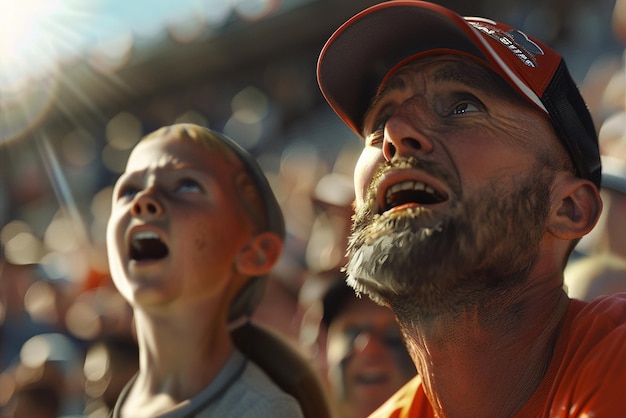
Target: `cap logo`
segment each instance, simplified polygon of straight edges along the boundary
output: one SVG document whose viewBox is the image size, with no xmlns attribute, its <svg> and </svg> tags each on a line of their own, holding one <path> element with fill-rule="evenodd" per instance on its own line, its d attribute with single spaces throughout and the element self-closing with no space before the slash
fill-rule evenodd
<svg viewBox="0 0 626 418">
<path fill-rule="evenodd" d="M 494 25 L 488 25 L 483 21 L 467 21 L 477 30 L 496 40 L 508 49 L 527 66 L 533 68 L 537 67 L 536 55 L 544 55 L 544 52 L 540 46 L 534 42 L 524 33 L 516 29 L 513 29 L 505 32 Z"/>
</svg>

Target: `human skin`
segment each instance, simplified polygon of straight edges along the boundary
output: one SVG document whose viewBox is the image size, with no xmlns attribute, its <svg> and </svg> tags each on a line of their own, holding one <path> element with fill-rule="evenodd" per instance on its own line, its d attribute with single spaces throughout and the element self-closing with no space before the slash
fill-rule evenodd
<svg viewBox="0 0 626 418">
<path fill-rule="evenodd" d="M 356 218 L 347 268 L 352 286 L 393 309 L 407 338 L 407 345 L 435 412 L 446 417 L 511 416 L 524 405 L 543 377 L 568 299 L 562 288 L 562 271 L 573 241 L 593 228 L 602 206 L 594 184 L 575 176 L 566 153 L 545 115 L 496 81 L 480 65 L 464 57 L 443 55 L 418 59 L 394 74 L 373 100 L 364 122 L 365 146 L 355 168 Z M 437 191 L 438 198 L 425 203 L 386 198 L 388 188 L 406 181 L 420 181 Z M 424 240 L 413 241 L 404 258 L 388 263 L 392 247 L 407 225 L 424 234 Z M 514 198 L 521 196 L 521 184 L 534 194 L 522 203 L 530 206 L 525 213 L 542 215 L 537 219 L 513 219 Z M 475 226 L 468 205 L 481 206 L 485 200 L 487 215 L 490 202 L 498 228 L 481 228 L 490 224 L 490 218 Z M 462 236 L 468 241 L 456 244 L 456 234 L 446 234 L 446 226 L 456 218 L 469 219 L 473 232 Z M 449 253 L 430 252 L 429 244 L 443 234 L 439 248 Z M 532 187 L 535 180 L 548 178 L 545 183 Z M 388 247 L 390 254 L 376 252 Z M 462 259 L 461 270 L 454 263 Z M 379 172 L 381 164 L 390 168 Z M 472 257 L 476 252 L 486 257 Z"/>
<path fill-rule="evenodd" d="M 107 243 L 112 277 L 117 288 L 133 309 L 140 352 L 140 370 L 122 410 L 122 416 L 138 416 L 138 410 L 147 417 L 162 412 L 195 395 L 213 379 L 233 350 L 227 319 L 232 300 L 250 277 L 266 274 L 276 261 L 282 248 L 282 239 L 271 232 L 259 233 L 243 206 L 236 180 L 243 169 L 242 164 L 221 145 L 209 147 L 189 138 L 177 130 L 164 130 L 138 144 L 131 154 L 124 172 L 114 188 L 112 211 L 107 230 Z M 147 257 L 137 257 L 135 238 L 138 233 L 157 238 L 163 244 L 151 244 L 160 249 Z M 193 129 L 187 134 L 194 136 Z"/>
<path fill-rule="evenodd" d="M 231 266 L 221 260 L 229 260 L 245 246 L 252 233 L 252 225 L 237 202 L 233 180 L 237 167 L 226 162 L 219 153 L 211 153 L 198 144 L 178 140 L 173 136 L 146 141 L 138 145 L 130 157 L 124 174 L 116 184 L 113 210 L 109 232 L 114 251 L 113 277 L 118 288 L 127 300 L 146 309 L 175 309 L 175 304 L 181 304 L 180 309 L 194 299 L 214 298 L 223 292 L 228 283 L 225 279 L 230 273 Z M 139 261 L 128 259 L 131 235 L 141 232 L 156 233 L 169 249 L 168 256 L 162 259 Z"/>
<path fill-rule="evenodd" d="M 327 350 L 328 378 L 334 394 L 342 409 L 342 418 L 365 418 L 416 374 L 403 342 L 400 330 L 390 309 L 378 305 L 367 298 L 350 297 L 330 324 L 327 337 L 328 346 Z"/>
</svg>

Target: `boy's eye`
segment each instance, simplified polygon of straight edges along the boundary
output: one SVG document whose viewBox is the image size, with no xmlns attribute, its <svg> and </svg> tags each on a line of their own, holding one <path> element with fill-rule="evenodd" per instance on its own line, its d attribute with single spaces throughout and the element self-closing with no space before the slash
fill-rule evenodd
<svg viewBox="0 0 626 418">
<path fill-rule="evenodd" d="M 139 192 L 139 188 L 138 188 L 134 186 L 126 185 L 121 188 L 119 192 L 119 197 L 122 198 L 126 198 L 131 199 Z"/>
<path fill-rule="evenodd" d="M 177 191 L 186 192 L 199 192 L 203 191 L 203 189 L 198 182 L 192 179 L 183 179 L 179 184 L 177 190 Z"/>
</svg>

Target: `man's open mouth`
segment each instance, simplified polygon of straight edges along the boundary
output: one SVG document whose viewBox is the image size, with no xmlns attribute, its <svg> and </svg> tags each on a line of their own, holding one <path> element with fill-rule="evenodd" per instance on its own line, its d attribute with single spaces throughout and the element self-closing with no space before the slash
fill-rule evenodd
<svg viewBox="0 0 626 418">
<path fill-rule="evenodd" d="M 164 258 L 169 254 L 169 250 L 165 243 L 163 243 L 155 232 L 147 231 L 139 232 L 133 235 L 131 239 L 130 252 L 130 256 L 131 260 L 139 261 L 154 260 L 158 260 Z"/>
<path fill-rule="evenodd" d="M 431 186 L 419 181 L 411 180 L 407 180 L 392 185 L 386 190 L 384 203 L 381 211 L 384 212 L 403 205 L 410 204 L 414 204 L 418 206 L 423 206 L 441 203 L 447 200 L 446 196 L 436 190 Z"/>
</svg>

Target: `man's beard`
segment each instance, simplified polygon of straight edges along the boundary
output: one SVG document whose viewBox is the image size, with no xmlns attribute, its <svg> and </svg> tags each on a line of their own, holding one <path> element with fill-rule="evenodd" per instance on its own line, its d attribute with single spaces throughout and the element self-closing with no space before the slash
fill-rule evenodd
<svg viewBox="0 0 626 418">
<path fill-rule="evenodd" d="M 531 175 L 505 187 L 495 183 L 483 188 L 481 192 L 470 197 L 465 201 L 450 199 L 444 217 L 422 207 L 379 216 L 372 213 L 373 204 L 370 200 L 356 209 L 348 250 L 348 283 L 359 293 L 363 292 L 377 303 L 391 306 L 398 316 L 432 318 L 445 313 L 459 313 L 471 307 L 479 306 L 501 292 L 524 283 L 538 258 L 540 242 L 545 231 L 548 214 L 550 189 L 554 176 L 553 171 L 538 169 Z M 376 195 L 373 189 L 368 192 L 368 197 Z"/>
</svg>

